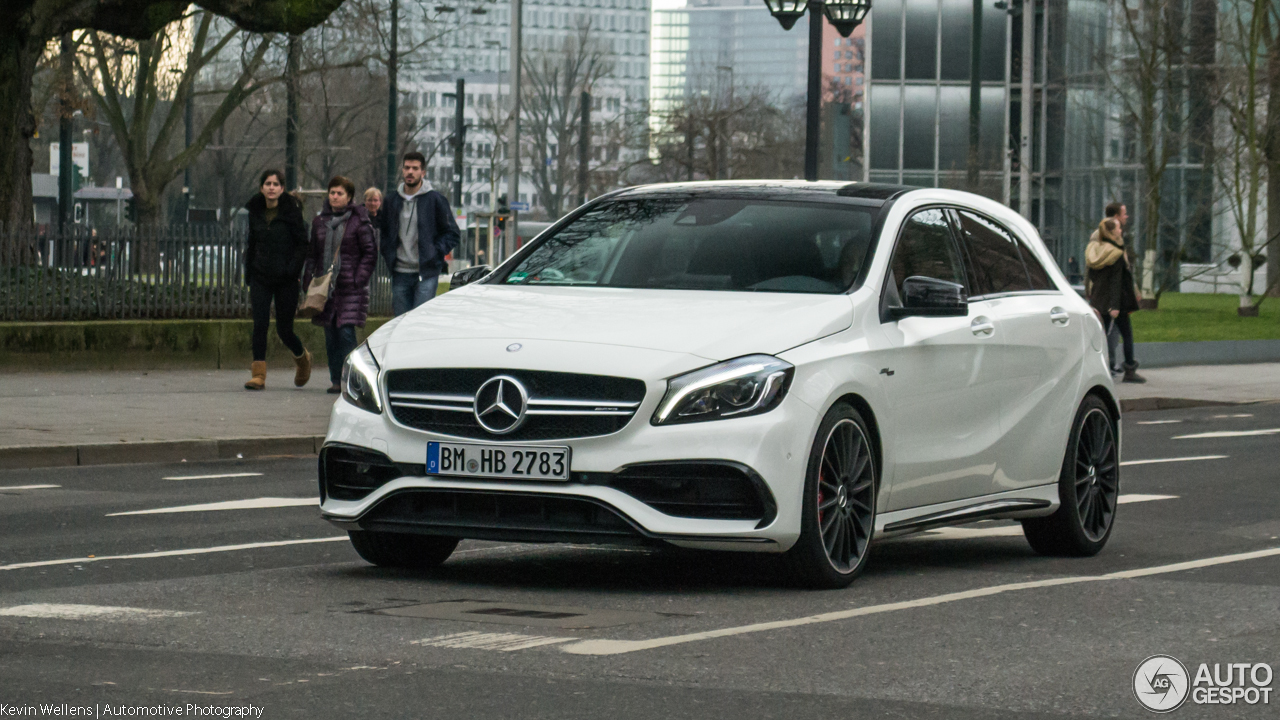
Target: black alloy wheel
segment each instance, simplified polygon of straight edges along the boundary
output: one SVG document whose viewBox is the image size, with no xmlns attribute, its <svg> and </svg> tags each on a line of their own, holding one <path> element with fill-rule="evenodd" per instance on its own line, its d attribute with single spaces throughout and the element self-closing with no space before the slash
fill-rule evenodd
<svg viewBox="0 0 1280 720">
<path fill-rule="evenodd" d="M 837 404 L 828 413 L 820 427 L 811 454 L 805 487 L 800 540 L 788 553 L 793 571 L 805 585 L 822 588 L 839 588 L 847 586 L 865 567 L 874 531 L 876 494 L 878 486 L 877 464 L 866 423 L 856 409 L 844 404 Z"/>
<path fill-rule="evenodd" d="M 1054 514 L 1043 518 L 1032 518 L 1023 521 L 1024 534 L 1035 551 L 1046 555 L 1091 556 L 1099 552 L 1106 543 L 1114 526 L 1119 494 L 1118 423 L 1103 400 L 1091 395 L 1082 402 L 1075 419 L 1059 479 L 1060 506 Z"/>
</svg>

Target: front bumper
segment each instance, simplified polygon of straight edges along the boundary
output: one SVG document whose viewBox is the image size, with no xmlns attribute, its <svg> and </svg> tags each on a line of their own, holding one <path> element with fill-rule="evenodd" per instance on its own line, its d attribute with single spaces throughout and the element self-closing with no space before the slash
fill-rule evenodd
<svg viewBox="0 0 1280 720">
<path fill-rule="evenodd" d="M 395 479 L 381 480 L 375 490 L 355 499 L 342 499 L 322 491 L 322 515 L 342 529 L 421 532 L 479 539 L 590 542 L 617 544 L 666 543 L 692 548 L 773 551 L 787 550 L 798 538 L 801 495 L 810 441 L 820 417 L 811 407 L 791 396 L 769 413 L 736 419 L 660 427 L 648 422 L 665 386 L 651 382 L 645 401 L 627 426 L 613 435 L 529 444 L 564 444 L 573 448 L 570 482 L 520 482 L 423 476 L 427 441 L 457 439 L 410 429 L 393 423 L 386 413 L 374 415 L 340 400 L 333 407 L 325 447 L 363 448 L 382 455 L 396 466 Z M 634 478 L 638 466 L 696 461 L 735 468 L 759 488 L 760 514 L 749 518 L 681 517 L 690 513 L 617 479 Z"/>
</svg>

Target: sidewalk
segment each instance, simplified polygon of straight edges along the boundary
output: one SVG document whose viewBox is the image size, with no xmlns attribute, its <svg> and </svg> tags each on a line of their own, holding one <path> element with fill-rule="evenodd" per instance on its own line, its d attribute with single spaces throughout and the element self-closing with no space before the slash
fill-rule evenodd
<svg viewBox="0 0 1280 720">
<path fill-rule="evenodd" d="M 318 366 L 307 388 L 293 388 L 291 372 L 271 371 L 265 392 L 247 392 L 241 387 L 249 375 L 241 370 L 178 370 L 47 373 L 15 372 L 0 374 L 0 468 L 171 461 L 314 454 L 325 432 L 330 410 L 337 396 L 327 394 L 327 369 Z M 1116 384 L 1125 411 L 1280 399 L 1280 363 L 1143 369 L 1147 384 Z"/>
</svg>

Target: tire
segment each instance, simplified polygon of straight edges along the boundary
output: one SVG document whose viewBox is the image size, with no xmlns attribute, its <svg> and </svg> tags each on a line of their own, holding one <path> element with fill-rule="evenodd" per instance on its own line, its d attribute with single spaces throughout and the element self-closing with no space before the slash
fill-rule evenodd
<svg viewBox="0 0 1280 720">
<path fill-rule="evenodd" d="M 859 412 L 848 404 L 836 403 L 821 422 L 810 453 L 803 493 L 800 538 L 786 554 L 786 562 L 793 576 L 804 586 L 821 589 L 845 588 L 865 569 L 874 532 L 876 498 L 879 484 L 875 452 L 867 425 Z"/>
<path fill-rule="evenodd" d="M 1022 520 L 1023 531 L 1032 548 L 1041 555 L 1082 557 L 1096 555 L 1106 545 L 1113 528 L 1118 501 L 1120 480 L 1116 421 L 1107 405 L 1098 397 L 1089 395 L 1081 404 L 1073 423 L 1058 482 L 1060 505 L 1055 514 L 1045 517 Z"/>
<path fill-rule="evenodd" d="M 438 567 L 451 555 L 459 542 L 458 538 L 423 535 L 362 531 L 349 531 L 349 537 L 357 553 L 367 562 L 380 567 L 422 570 Z"/>
</svg>

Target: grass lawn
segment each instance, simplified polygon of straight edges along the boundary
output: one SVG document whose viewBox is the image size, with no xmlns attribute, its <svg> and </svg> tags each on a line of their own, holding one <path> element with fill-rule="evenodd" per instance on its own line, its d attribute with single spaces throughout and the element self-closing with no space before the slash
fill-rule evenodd
<svg viewBox="0 0 1280 720">
<path fill-rule="evenodd" d="M 1237 295 L 1165 293 L 1160 297 L 1159 310 L 1135 312 L 1131 315 L 1136 342 L 1170 342 L 1236 340 L 1280 339 L 1280 298 L 1269 298 L 1262 304 L 1259 318 L 1242 318 L 1237 315 L 1239 300 Z"/>
</svg>

